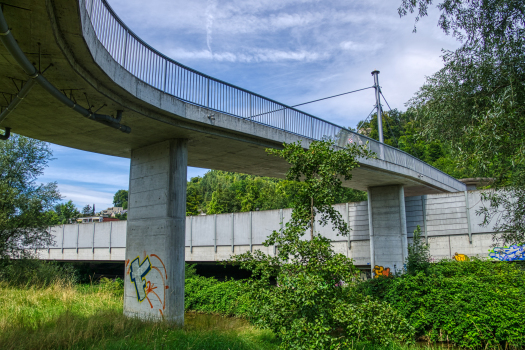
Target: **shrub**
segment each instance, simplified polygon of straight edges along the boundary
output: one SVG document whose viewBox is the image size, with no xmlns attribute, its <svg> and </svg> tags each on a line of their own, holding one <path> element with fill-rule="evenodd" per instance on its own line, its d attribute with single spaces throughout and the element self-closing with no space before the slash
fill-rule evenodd
<svg viewBox="0 0 525 350">
<path fill-rule="evenodd" d="M 11 285 L 18 286 L 27 286 L 44 287 L 56 283 L 70 283 L 74 284 L 78 281 L 76 271 L 73 266 L 66 264 L 60 265 L 54 262 L 50 262 L 33 259 L 21 259 L 19 260 L 5 260 L 1 262 L 0 273 L 0 280 L 4 281 Z"/>
<path fill-rule="evenodd" d="M 225 315 L 236 315 L 241 316 L 246 314 L 246 309 L 249 302 L 249 297 L 245 286 L 242 281 L 228 280 L 221 283 L 214 278 L 208 278 L 200 276 L 194 276 L 185 280 L 185 310 L 191 310 L 212 313 L 219 313 Z"/>
<path fill-rule="evenodd" d="M 116 296 L 119 297 L 123 297 L 124 293 L 124 281 L 120 278 L 112 279 L 104 277 L 102 277 L 99 281 L 99 287 L 100 291 L 105 292 L 111 293 Z"/>
<path fill-rule="evenodd" d="M 413 328 L 401 314 L 387 303 L 369 298 L 365 298 L 362 302 L 353 304 L 339 303 L 334 311 L 334 320 L 342 327 L 347 338 L 370 342 L 378 344 L 391 344 L 395 342 L 404 342 L 408 343 L 413 342 L 414 332 Z"/>
<path fill-rule="evenodd" d="M 428 243 L 424 242 L 421 236 L 421 229 L 418 224 L 413 235 L 413 243 L 408 245 L 408 256 L 406 260 L 406 266 L 405 264 L 406 273 L 413 275 L 418 273 L 420 271 L 427 271 L 430 266 L 430 262 L 431 258 L 429 250 L 430 249 Z"/>
<path fill-rule="evenodd" d="M 406 274 L 399 277 L 376 279 L 364 282 L 359 286 L 362 292 L 389 303 L 405 317 L 414 328 L 418 336 L 424 337 L 431 341 L 449 341 L 466 348 L 498 347 L 525 347 L 525 273 L 512 263 L 484 261 L 474 258 L 469 261 L 461 262 L 446 260 L 429 266 L 427 272 L 421 271 L 415 275 Z"/>
</svg>

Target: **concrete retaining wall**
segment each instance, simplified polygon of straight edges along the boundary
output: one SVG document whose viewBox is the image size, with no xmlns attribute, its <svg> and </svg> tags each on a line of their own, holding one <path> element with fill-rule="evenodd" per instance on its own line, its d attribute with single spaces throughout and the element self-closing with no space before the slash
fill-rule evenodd
<svg viewBox="0 0 525 350">
<path fill-rule="evenodd" d="M 417 224 L 429 242 L 432 256 L 438 259 L 446 257 L 451 258 L 457 253 L 472 256 L 488 257 L 488 251 L 492 243 L 492 226 L 486 227 L 479 226 L 483 219 L 474 213 L 482 206 L 481 191 L 468 191 L 468 208 L 465 192 L 409 197 L 405 198 L 407 226 L 409 243 Z M 226 259 L 231 255 L 250 250 L 260 249 L 270 254 L 274 253 L 274 248 L 261 246 L 265 239 L 273 230 L 277 230 L 290 219 L 291 209 L 186 217 L 186 261 L 214 261 Z M 51 231 L 55 238 L 55 244 L 47 249 L 38 250 L 41 259 L 62 260 L 123 260 L 126 243 L 126 221 L 65 225 L 52 227 Z M 369 241 L 367 201 L 335 205 L 352 228 L 350 237 L 341 237 L 331 230 L 331 226 L 316 227 L 316 231 L 333 240 L 335 249 L 353 259 L 357 265 L 366 265 L 370 263 L 370 246 Z"/>
</svg>

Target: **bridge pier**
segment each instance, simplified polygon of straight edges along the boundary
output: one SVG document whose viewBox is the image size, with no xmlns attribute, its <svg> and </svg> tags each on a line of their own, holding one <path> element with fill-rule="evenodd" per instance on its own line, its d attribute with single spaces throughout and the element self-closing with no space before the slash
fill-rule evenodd
<svg viewBox="0 0 525 350">
<path fill-rule="evenodd" d="M 405 207 L 404 190 L 403 185 L 396 185 L 392 186 L 368 187 L 368 208 L 370 239 L 371 266 L 373 276 L 378 275 L 386 275 L 402 270 L 408 253 L 407 240 L 407 231 Z"/>
<path fill-rule="evenodd" d="M 187 164 L 188 157 L 187 141 L 182 139 L 176 139 L 158 143 L 142 148 L 133 150 L 131 156 L 126 247 L 126 257 L 124 299 L 124 312 L 126 316 L 157 320 L 164 319 L 181 326 L 184 324 L 184 278 Z"/>
</svg>

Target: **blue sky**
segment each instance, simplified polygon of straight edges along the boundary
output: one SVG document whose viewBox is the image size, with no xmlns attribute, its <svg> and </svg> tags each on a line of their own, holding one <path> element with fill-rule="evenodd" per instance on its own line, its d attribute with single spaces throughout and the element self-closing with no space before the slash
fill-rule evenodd
<svg viewBox="0 0 525 350">
<path fill-rule="evenodd" d="M 428 17 L 419 22 L 416 34 L 412 33 L 414 22 L 413 17 L 398 18 L 397 9 L 400 1 L 371 0 L 367 1 L 343 0 L 191 0 L 148 0 L 146 7 L 143 0 L 108 0 L 114 10 L 133 31 L 157 50 L 186 65 L 220 79 L 258 93 L 286 104 L 292 105 L 373 85 L 371 70 L 380 70 L 379 81 L 390 107 L 404 110 L 404 105 L 424 82 L 425 77 L 442 68 L 441 49 L 457 49 L 458 43 L 437 27 L 438 12 L 430 10 Z M 54 159 L 39 180 L 43 182 L 56 181 L 65 200 L 71 199 L 80 208 L 87 204 L 95 204 L 98 211 L 111 206 L 113 195 L 118 189 L 128 189 L 129 160 L 90 153 L 53 145 Z M 340 125 L 354 127 L 370 113 L 375 102 L 374 93 L 372 89 L 300 107 L 305 111 Z M 188 168 L 188 177 L 203 175 L 206 169 Z"/>
</svg>

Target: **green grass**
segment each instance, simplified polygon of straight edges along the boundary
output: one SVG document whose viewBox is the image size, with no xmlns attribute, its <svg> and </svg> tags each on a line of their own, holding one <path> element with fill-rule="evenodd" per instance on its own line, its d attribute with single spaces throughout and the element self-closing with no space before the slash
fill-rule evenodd
<svg viewBox="0 0 525 350">
<path fill-rule="evenodd" d="M 186 320 L 184 329 L 171 328 L 167 323 L 146 322 L 124 317 L 122 313 L 122 293 L 100 285 L 88 286 L 84 285 L 76 286 L 58 283 L 45 288 L 22 288 L 0 283 L 0 348 L 7 349 L 194 349 L 278 349 L 278 344 L 271 332 L 254 328 L 241 319 L 191 313 L 186 314 Z"/>
<path fill-rule="evenodd" d="M 16 287 L 0 282 L 0 349 L 6 349 L 154 349 L 182 349 L 205 350 L 224 349 L 237 350 L 278 349 L 279 342 L 270 331 L 255 328 L 242 319 L 208 314 L 186 313 L 185 326 L 182 330 L 174 328 L 165 323 L 154 323 L 124 317 L 122 313 L 122 290 L 118 287 L 110 284 L 92 285 L 71 285 L 58 283 L 44 288 L 26 287 Z M 398 346 L 390 346 L 380 347 L 376 345 L 363 343 L 354 345 L 354 350 L 408 350 L 414 347 Z"/>
</svg>

